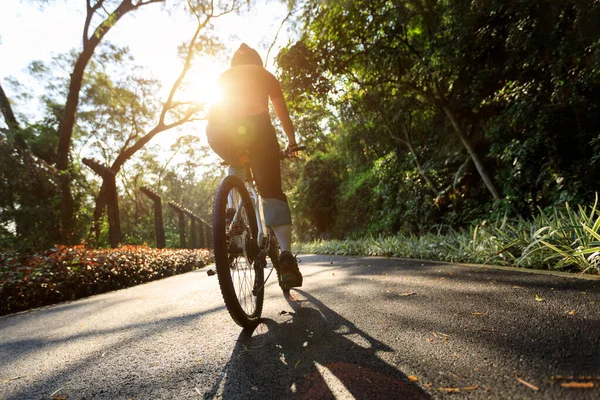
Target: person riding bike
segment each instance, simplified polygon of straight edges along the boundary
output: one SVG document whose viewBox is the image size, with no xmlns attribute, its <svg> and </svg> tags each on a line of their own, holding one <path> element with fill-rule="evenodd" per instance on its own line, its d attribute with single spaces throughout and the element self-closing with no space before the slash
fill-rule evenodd
<svg viewBox="0 0 600 400">
<path fill-rule="evenodd" d="M 238 156 L 240 148 L 247 149 L 251 156 L 250 163 L 258 190 L 261 195 L 265 222 L 266 226 L 272 229 L 279 243 L 281 251 L 279 260 L 280 268 L 280 284 L 283 289 L 302 286 L 302 277 L 296 260 L 291 251 L 291 215 L 286 195 L 282 192 L 280 162 L 280 149 L 275 130 L 271 122 L 268 105 L 270 101 L 288 139 L 286 151 L 292 156 L 296 156 L 298 147 L 295 136 L 295 132 L 278 79 L 263 67 L 263 62 L 257 51 L 242 43 L 231 59 L 231 68 L 222 73 L 218 81 L 222 94 L 222 100 L 210 109 L 206 131 L 209 145 L 229 166 L 228 174 L 245 179 L 244 171 Z"/>
</svg>

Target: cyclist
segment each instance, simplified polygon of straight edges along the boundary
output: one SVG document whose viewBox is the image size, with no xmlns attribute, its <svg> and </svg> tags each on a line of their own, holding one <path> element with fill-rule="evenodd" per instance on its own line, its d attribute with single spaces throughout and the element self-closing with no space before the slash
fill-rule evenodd
<svg viewBox="0 0 600 400">
<path fill-rule="evenodd" d="M 222 100 L 211 108 L 208 115 L 207 136 L 209 144 L 214 151 L 230 165 L 228 173 L 244 179 L 244 171 L 237 155 L 238 147 L 245 147 L 250 153 L 251 166 L 258 190 L 263 199 L 263 211 L 266 225 L 272 229 L 280 245 L 280 284 L 283 289 L 302 286 L 302 278 L 297 262 L 291 251 L 291 216 L 287 198 L 281 188 L 280 149 L 275 130 L 271 122 L 268 105 L 270 101 L 288 139 L 287 151 L 294 157 L 297 153 L 297 144 L 293 127 L 278 79 L 263 67 L 263 62 L 257 51 L 243 43 L 233 55 L 230 68 L 220 75 L 218 83 L 222 93 Z"/>
</svg>

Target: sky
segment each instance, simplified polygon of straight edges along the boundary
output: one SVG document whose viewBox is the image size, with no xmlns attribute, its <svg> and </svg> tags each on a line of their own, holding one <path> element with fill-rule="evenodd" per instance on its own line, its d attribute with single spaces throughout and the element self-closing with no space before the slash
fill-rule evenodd
<svg viewBox="0 0 600 400">
<path fill-rule="evenodd" d="M 42 7 L 26 0 L 0 0 L 0 81 L 10 76 L 19 80 L 25 80 L 24 68 L 34 60 L 48 61 L 52 55 L 66 52 L 73 48 L 81 49 L 82 34 L 85 17 L 85 0 L 56 0 L 49 5 Z M 162 83 L 164 92 L 169 90 L 181 70 L 181 63 L 177 56 L 177 46 L 192 36 L 196 27 L 196 20 L 182 12 L 168 13 L 161 4 L 152 4 L 127 14 L 110 30 L 105 39 L 121 46 L 128 46 L 138 65 L 144 66 Z M 264 59 L 267 51 L 288 11 L 286 6 L 274 0 L 259 0 L 250 12 L 246 10 L 240 15 L 228 15 L 214 20 L 219 37 L 226 38 L 226 43 L 232 53 L 242 41 L 257 49 Z M 192 97 L 198 92 L 198 101 L 214 98 L 217 78 L 228 65 L 206 58 L 198 61 L 198 68 L 192 71 Z M 167 132 L 158 135 L 151 143 L 166 148 L 180 135 L 192 131 L 199 135 L 204 141 L 203 124 L 188 127 L 177 133 Z M 290 38 L 283 29 L 269 57 L 271 62 L 267 68 L 274 71 L 272 60 L 280 47 L 286 44 Z M 2 85 L 10 98 L 12 93 L 7 85 Z M 16 112 L 26 112 L 17 108 Z M 163 101 L 167 95 L 163 93 Z"/>
</svg>

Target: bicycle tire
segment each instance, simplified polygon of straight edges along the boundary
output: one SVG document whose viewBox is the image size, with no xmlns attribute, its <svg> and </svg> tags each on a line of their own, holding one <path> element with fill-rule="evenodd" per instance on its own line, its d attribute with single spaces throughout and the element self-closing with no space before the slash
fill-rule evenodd
<svg viewBox="0 0 600 400">
<path fill-rule="evenodd" d="M 243 182 L 235 176 L 227 176 L 222 180 L 215 195 L 213 215 L 213 234 L 215 263 L 221 292 L 227 309 L 234 322 L 246 329 L 251 329 L 257 326 L 260 320 L 264 299 L 264 264 L 261 259 L 256 243 L 257 231 L 257 222 L 255 218 L 254 208 L 247 190 Z M 227 219 L 227 200 L 233 193 L 237 193 L 237 206 L 239 214 L 236 225 L 239 221 L 240 226 L 235 227 L 230 232 Z"/>
</svg>

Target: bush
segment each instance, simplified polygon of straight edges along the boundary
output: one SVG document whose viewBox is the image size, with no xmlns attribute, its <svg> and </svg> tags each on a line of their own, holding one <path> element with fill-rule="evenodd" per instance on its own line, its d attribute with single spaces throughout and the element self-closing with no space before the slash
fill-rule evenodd
<svg viewBox="0 0 600 400">
<path fill-rule="evenodd" d="M 124 246 L 117 249 L 99 250 L 86 249 L 82 246 L 61 246 L 46 253 L 24 256 L 15 252 L 0 253 L 0 315 L 6 314 L 119 289 L 186 272 L 202 267 L 211 260 L 208 250 L 200 249 L 195 250 L 175 249 L 155 249 L 144 246 Z"/>
</svg>

